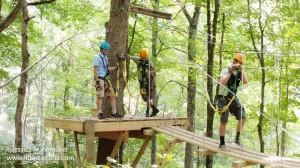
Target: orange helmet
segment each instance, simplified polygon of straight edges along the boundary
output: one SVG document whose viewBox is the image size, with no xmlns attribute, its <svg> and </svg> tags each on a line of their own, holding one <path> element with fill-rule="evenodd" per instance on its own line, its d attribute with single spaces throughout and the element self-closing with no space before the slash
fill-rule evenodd
<svg viewBox="0 0 300 168">
<path fill-rule="evenodd" d="M 245 62 L 245 58 L 244 54 L 240 52 L 236 52 L 234 55 L 234 60 L 238 61 L 241 65 L 242 64 Z"/>
<path fill-rule="evenodd" d="M 146 48 L 142 48 L 139 53 L 140 58 L 143 59 L 147 59 L 148 57 L 148 49 Z"/>
</svg>

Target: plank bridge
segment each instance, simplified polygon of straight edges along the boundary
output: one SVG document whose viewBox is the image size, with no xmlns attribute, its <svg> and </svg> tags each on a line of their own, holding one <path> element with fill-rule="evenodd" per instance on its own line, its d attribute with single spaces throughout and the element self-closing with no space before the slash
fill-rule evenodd
<svg viewBox="0 0 300 168">
<path fill-rule="evenodd" d="M 132 167 L 137 167 L 139 161 L 147 147 L 153 135 L 160 133 L 165 134 L 171 137 L 167 142 L 165 148 L 162 152 L 162 156 L 170 152 L 175 145 L 175 144 L 184 142 L 192 144 L 199 148 L 197 154 L 201 156 L 212 155 L 219 153 L 220 154 L 233 157 L 239 159 L 232 163 L 232 167 L 243 167 L 251 165 L 260 164 L 271 167 L 293 168 L 300 167 L 300 160 L 291 158 L 280 157 L 248 150 L 236 145 L 227 145 L 226 149 L 221 150 L 218 146 L 219 142 L 217 140 L 192 132 L 186 130 L 188 123 L 187 118 L 165 118 L 161 117 L 143 118 L 132 118 L 111 119 L 99 120 L 95 117 L 82 117 L 78 118 L 68 118 L 64 119 L 60 118 L 45 118 L 45 127 L 55 128 L 58 136 L 57 141 L 58 145 L 62 146 L 60 129 L 73 132 L 76 152 L 76 161 L 78 167 L 84 167 L 82 161 L 79 150 L 78 137 L 79 134 L 86 136 L 86 163 L 95 164 L 95 147 L 94 145 L 95 137 L 110 139 L 116 141 L 112 150 L 110 153 L 109 157 L 115 158 L 122 143 L 126 143 L 129 138 L 136 138 L 141 139 L 144 141 L 136 156 L 131 164 Z M 156 158 L 156 164 L 161 168 L 165 160 L 162 158 Z M 65 168 L 68 167 L 67 162 L 63 161 Z M 107 160 L 106 165 L 110 166 L 112 163 Z"/>
</svg>

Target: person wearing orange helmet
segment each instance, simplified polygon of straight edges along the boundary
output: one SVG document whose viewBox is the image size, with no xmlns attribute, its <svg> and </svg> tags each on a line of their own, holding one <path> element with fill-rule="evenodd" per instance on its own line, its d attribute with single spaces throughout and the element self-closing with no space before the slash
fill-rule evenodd
<svg viewBox="0 0 300 168">
<path fill-rule="evenodd" d="M 129 55 L 128 55 L 137 65 L 138 79 L 140 86 L 140 93 L 143 99 L 147 104 L 146 117 L 151 117 L 156 116 L 159 111 L 157 107 L 154 104 L 156 96 L 156 71 L 154 66 L 150 63 L 149 58 L 149 53 L 147 48 L 142 48 L 139 53 L 139 58 L 133 57 Z M 151 106 L 152 110 L 152 112 L 150 116 L 149 114 L 149 110 Z"/>
<path fill-rule="evenodd" d="M 226 125 L 228 121 L 229 113 L 235 116 L 238 121 L 236 128 L 236 134 L 235 143 L 240 145 L 240 133 L 243 128 L 246 118 L 246 114 L 244 108 L 236 97 L 237 90 L 240 85 L 240 83 L 247 84 L 248 80 L 247 75 L 243 68 L 243 64 L 245 63 L 245 58 L 244 54 L 240 52 L 236 52 L 234 55 L 233 62 L 227 69 L 222 70 L 219 81 L 219 84 L 222 85 L 220 88 L 216 98 L 218 109 L 222 109 L 226 106 L 230 105 L 224 112 L 220 113 L 220 120 L 219 131 L 220 141 L 219 148 L 225 148 L 225 139 Z"/>
</svg>

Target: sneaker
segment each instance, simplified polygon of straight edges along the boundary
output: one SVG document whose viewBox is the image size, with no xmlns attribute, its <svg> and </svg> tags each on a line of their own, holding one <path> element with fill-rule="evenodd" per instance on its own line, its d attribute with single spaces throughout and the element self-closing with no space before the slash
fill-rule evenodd
<svg viewBox="0 0 300 168">
<path fill-rule="evenodd" d="M 117 113 L 113 114 L 112 113 L 112 117 L 117 118 L 122 118 L 122 116 Z"/>
<path fill-rule="evenodd" d="M 151 115 L 149 116 L 152 117 L 153 117 L 157 115 L 158 112 L 159 114 L 159 110 L 154 106 L 153 107 L 153 111 Z"/>
<path fill-rule="evenodd" d="M 98 113 L 98 119 L 105 119 L 105 115 L 104 117 L 103 113 Z"/>
<path fill-rule="evenodd" d="M 149 117 L 149 108 L 147 108 L 145 117 Z"/>
<path fill-rule="evenodd" d="M 219 148 L 222 150 L 226 150 L 226 145 L 224 144 L 221 145 L 220 143 Z"/>
<path fill-rule="evenodd" d="M 235 142 L 235 144 L 239 145 L 240 146 L 241 146 L 240 139 L 236 139 Z"/>
</svg>

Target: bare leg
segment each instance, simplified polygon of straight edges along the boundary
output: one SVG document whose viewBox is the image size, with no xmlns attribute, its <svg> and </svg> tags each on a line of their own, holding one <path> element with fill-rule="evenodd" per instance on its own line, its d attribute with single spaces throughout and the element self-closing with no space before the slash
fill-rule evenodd
<svg viewBox="0 0 300 168">
<path fill-rule="evenodd" d="M 227 123 L 220 123 L 219 128 L 219 136 L 225 136 L 226 128 Z"/>
<path fill-rule="evenodd" d="M 97 97 L 96 104 L 97 104 L 98 112 L 98 113 L 102 113 L 102 105 L 103 99 L 101 97 Z"/>
<path fill-rule="evenodd" d="M 240 121 L 239 119 L 236 127 L 236 132 L 241 132 L 243 129 L 245 121 L 244 119 L 240 119 Z"/>
<path fill-rule="evenodd" d="M 110 101 L 110 104 L 112 111 L 113 114 L 116 114 L 117 113 L 116 106 L 116 100 L 115 96 L 111 96 L 109 97 Z"/>
<path fill-rule="evenodd" d="M 219 146 L 220 148 L 224 148 L 225 146 L 225 137 L 226 127 L 227 123 L 226 122 L 224 123 L 220 123 L 219 128 L 220 143 Z"/>
<path fill-rule="evenodd" d="M 245 121 L 244 119 L 239 119 L 241 120 L 238 120 L 236 128 L 236 134 L 235 143 L 239 145 L 241 145 L 240 140 L 240 134 L 243 129 Z"/>
</svg>

